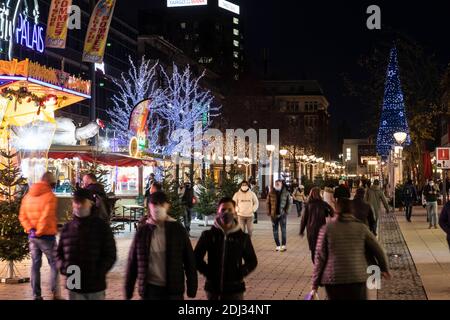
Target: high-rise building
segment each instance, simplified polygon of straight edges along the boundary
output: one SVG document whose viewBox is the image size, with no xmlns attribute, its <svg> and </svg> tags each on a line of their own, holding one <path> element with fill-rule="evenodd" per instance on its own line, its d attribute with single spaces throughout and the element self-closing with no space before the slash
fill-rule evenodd
<svg viewBox="0 0 450 320">
<path fill-rule="evenodd" d="M 226 80 L 238 80 L 243 72 L 245 60 L 244 55 L 244 39 L 243 16 L 245 12 L 242 7 L 241 1 L 233 0 L 233 2 L 222 0 L 168 0 L 151 6 L 146 10 L 140 13 L 139 19 L 140 31 L 142 35 L 156 35 L 160 36 L 181 50 L 188 56 L 219 75 Z"/>
</svg>

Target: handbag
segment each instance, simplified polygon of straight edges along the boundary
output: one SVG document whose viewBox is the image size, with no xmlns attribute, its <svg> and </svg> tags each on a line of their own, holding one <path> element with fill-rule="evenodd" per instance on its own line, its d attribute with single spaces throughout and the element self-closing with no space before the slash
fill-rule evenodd
<svg viewBox="0 0 450 320">
<path fill-rule="evenodd" d="M 318 291 L 312 291 L 310 292 L 306 295 L 304 300 L 320 300 L 319 296 L 317 292 Z"/>
</svg>

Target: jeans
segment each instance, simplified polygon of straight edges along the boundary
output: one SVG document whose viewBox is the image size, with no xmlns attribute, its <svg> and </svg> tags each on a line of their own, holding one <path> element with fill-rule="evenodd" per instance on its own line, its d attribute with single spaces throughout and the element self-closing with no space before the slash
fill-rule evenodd
<svg viewBox="0 0 450 320">
<path fill-rule="evenodd" d="M 427 214 L 428 218 L 429 216 L 429 220 L 430 226 L 435 226 L 436 228 L 437 220 L 437 202 L 427 202 L 426 204 Z"/>
<path fill-rule="evenodd" d="M 406 220 L 407 218 L 408 222 L 411 218 L 412 214 L 412 205 L 407 204 L 405 207 Z"/>
<path fill-rule="evenodd" d="M 207 298 L 209 300 L 222 300 L 226 301 L 243 300 L 244 298 L 244 294 L 243 292 L 239 293 L 227 294 L 216 294 L 208 292 L 206 292 Z"/>
<path fill-rule="evenodd" d="M 300 201 L 295 200 L 293 201 L 296 206 L 297 212 L 298 217 L 300 217 L 302 211 L 302 207 L 303 203 Z"/>
<path fill-rule="evenodd" d="M 105 291 L 96 292 L 92 293 L 79 293 L 71 291 L 69 291 L 69 300 L 105 300 Z"/>
<path fill-rule="evenodd" d="M 188 233 L 190 232 L 191 225 L 192 213 L 192 208 L 190 208 L 186 207 L 184 214 L 183 220 L 185 228 Z"/>
<path fill-rule="evenodd" d="M 50 275 L 51 290 L 54 296 L 60 296 L 59 277 L 56 262 L 56 251 L 57 245 L 56 240 L 47 240 L 36 238 L 31 238 L 29 245 L 32 260 L 31 275 L 31 284 L 34 298 L 41 297 L 41 275 L 40 271 L 42 264 L 42 252 L 46 256 L 51 270 Z"/>
<path fill-rule="evenodd" d="M 244 232 L 247 232 L 250 237 L 252 236 L 253 228 L 253 217 L 246 217 L 238 216 L 238 219 L 239 225 Z"/>
<path fill-rule="evenodd" d="M 276 218 L 272 218 L 273 233 L 274 239 L 276 243 L 277 246 L 280 246 L 279 233 L 279 227 L 281 227 L 281 231 L 282 235 L 281 245 L 285 246 L 287 241 L 286 236 L 286 232 L 287 216 L 286 214 L 282 214 Z"/>
<path fill-rule="evenodd" d="M 367 292 L 366 283 L 354 283 L 352 284 L 325 285 L 326 292 L 329 300 L 367 300 Z"/>
<path fill-rule="evenodd" d="M 150 284 L 147 284 L 144 297 L 143 300 L 184 300 L 183 294 L 181 295 L 171 295 L 167 292 L 167 288 Z"/>
</svg>

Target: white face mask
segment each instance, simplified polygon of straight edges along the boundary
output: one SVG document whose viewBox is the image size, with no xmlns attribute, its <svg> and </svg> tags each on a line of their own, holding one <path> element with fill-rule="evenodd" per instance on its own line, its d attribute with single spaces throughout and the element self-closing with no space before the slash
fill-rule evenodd
<svg viewBox="0 0 450 320">
<path fill-rule="evenodd" d="M 249 187 L 247 186 L 242 186 L 241 189 L 244 193 L 245 192 L 249 190 Z"/>
<path fill-rule="evenodd" d="M 151 211 L 151 215 L 153 219 L 157 222 L 161 222 L 166 220 L 167 216 L 167 212 L 166 208 L 159 206 L 155 206 Z"/>
<path fill-rule="evenodd" d="M 78 209 L 74 209 L 73 212 L 74 215 L 80 218 L 84 218 L 89 216 L 91 212 L 90 213 L 90 208 L 80 208 Z"/>
</svg>

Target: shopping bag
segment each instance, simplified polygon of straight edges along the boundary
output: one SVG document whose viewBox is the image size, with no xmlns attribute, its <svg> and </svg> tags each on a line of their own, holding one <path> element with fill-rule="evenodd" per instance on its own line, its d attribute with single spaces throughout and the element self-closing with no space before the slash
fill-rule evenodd
<svg viewBox="0 0 450 320">
<path fill-rule="evenodd" d="M 312 291 L 310 292 L 306 295 L 304 300 L 320 300 L 317 291 Z"/>
</svg>

